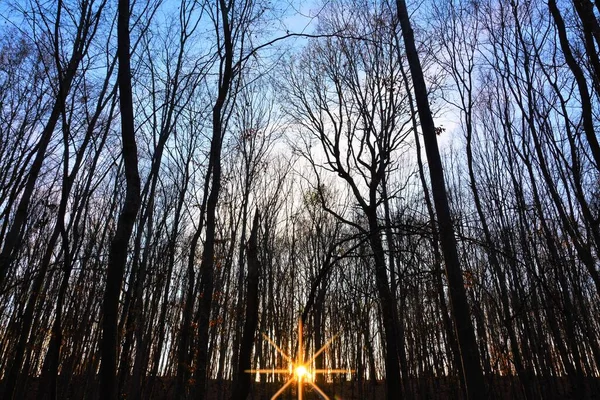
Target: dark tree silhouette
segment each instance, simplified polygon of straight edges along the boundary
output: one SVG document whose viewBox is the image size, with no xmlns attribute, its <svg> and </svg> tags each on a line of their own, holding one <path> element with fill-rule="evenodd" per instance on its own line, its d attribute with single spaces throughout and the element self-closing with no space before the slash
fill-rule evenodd
<svg viewBox="0 0 600 400">
<path fill-rule="evenodd" d="M 397 10 L 404 41 L 408 63 L 410 68 L 418 114 L 423 134 L 423 138 L 429 166 L 431 186 L 435 207 L 442 251 L 445 262 L 446 275 L 448 279 L 452 313 L 459 345 L 467 394 L 468 399 L 482 399 L 488 396 L 486 389 L 477 345 L 473 326 L 471 319 L 457 247 L 446 191 L 443 169 L 437 143 L 436 130 L 429 104 L 428 95 L 423 73 L 406 4 L 404 0 L 396 0 Z"/>
<path fill-rule="evenodd" d="M 117 24 L 118 32 L 118 43 L 117 47 L 118 61 L 118 79 L 121 128 L 122 153 L 126 183 L 124 203 L 118 218 L 116 230 L 111 242 L 102 310 L 103 312 L 102 327 L 100 376 L 100 392 L 102 397 L 110 400 L 118 398 L 117 369 L 117 360 L 119 349 L 119 336 L 118 325 L 119 301 L 127 259 L 129 243 L 140 205 L 140 179 L 138 169 L 138 159 L 134 125 L 134 117 L 131 72 L 130 35 L 130 0 L 119 0 Z"/>
</svg>

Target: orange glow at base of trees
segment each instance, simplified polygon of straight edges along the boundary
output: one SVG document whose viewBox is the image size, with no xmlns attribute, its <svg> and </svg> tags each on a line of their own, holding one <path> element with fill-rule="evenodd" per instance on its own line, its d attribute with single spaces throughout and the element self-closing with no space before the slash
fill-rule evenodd
<svg viewBox="0 0 600 400">
<path fill-rule="evenodd" d="M 294 384 L 297 386 L 298 400 L 303 400 L 303 387 L 305 383 L 309 385 L 325 400 L 329 400 L 329 397 L 313 382 L 316 374 L 331 373 L 331 374 L 348 373 L 353 371 L 345 369 L 311 369 L 310 365 L 330 344 L 334 340 L 336 336 L 332 338 L 323 346 L 312 355 L 308 360 L 304 361 L 303 342 L 302 338 L 303 334 L 302 321 L 299 319 L 298 330 L 298 355 L 295 361 L 288 355 L 271 339 L 267 336 L 263 334 L 265 338 L 283 357 L 288 363 L 288 369 L 278 369 L 272 368 L 246 370 L 247 373 L 261 374 L 265 373 L 282 374 L 286 374 L 290 376 L 286 382 L 271 398 L 271 400 L 277 399 L 286 389 Z"/>
</svg>

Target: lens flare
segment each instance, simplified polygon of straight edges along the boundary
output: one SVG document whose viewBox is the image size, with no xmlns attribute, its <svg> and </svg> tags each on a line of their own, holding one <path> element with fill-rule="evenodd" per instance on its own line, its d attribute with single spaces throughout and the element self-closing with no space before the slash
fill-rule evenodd
<svg viewBox="0 0 600 400">
<path fill-rule="evenodd" d="M 315 375 L 326 373 L 330 374 L 351 373 L 353 370 L 339 369 L 318 369 L 312 370 L 309 365 L 329 346 L 336 336 L 333 337 L 307 360 L 304 360 L 304 356 L 302 336 L 303 336 L 302 323 L 300 318 L 298 328 L 298 357 L 295 361 L 288 355 L 270 338 L 263 334 L 265 338 L 283 357 L 288 363 L 288 369 L 283 369 L 269 368 L 248 370 L 245 372 L 256 374 L 268 373 L 277 374 L 286 374 L 290 377 L 283 386 L 272 396 L 271 400 L 277 399 L 287 388 L 293 384 L 297 385 L 298 400 L 303 400 L 303 387 L 304 383 L 309 385 L 325 400 L 329 400 L 329 398 L 313 381 Z"/>
</svg>

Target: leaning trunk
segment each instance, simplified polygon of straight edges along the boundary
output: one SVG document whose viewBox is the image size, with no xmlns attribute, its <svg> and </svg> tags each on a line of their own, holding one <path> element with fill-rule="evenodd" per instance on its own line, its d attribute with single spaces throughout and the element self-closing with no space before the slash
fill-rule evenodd
<svg viewBox="0 0 600 400">
<path fill-rule="evenodd" d="M 413 32 L 404 0 L 396 0 L 397 10 L 405 44 L 407 58 L 411 72 L 418 112 L 424 138 L 424 143 L 429 164 L 430 177 L 440 236 L 440 240 L 445 262 L 452 310 L 461 356 L 468 399 L 482 399 L 487 397 L 484 379 L 478 350 L 463 280 L 446 191 L 442 165 L 436 138 L 435 128 L 429 104 L 428 95 L 422 69 L 416 47 Z"/>
</svg>

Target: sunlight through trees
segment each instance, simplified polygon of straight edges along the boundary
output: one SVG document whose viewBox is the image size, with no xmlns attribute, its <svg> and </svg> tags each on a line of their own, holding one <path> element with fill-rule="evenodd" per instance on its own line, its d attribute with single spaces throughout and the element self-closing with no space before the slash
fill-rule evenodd
<svg viewBox="0 0 600 400">
<path fill-rule="evenodd" d="M 600 3 L 587 0 L 461 0 L 412 2 L 383 0 L 298 1 L 294 0 L 118 0 L 9 0 L 0 5 L 0 399 L 181 399 L 230 400 L 281 398 L 320 399 L 590 399 L 600 392 L 600 101 Z"/>
</svg>

